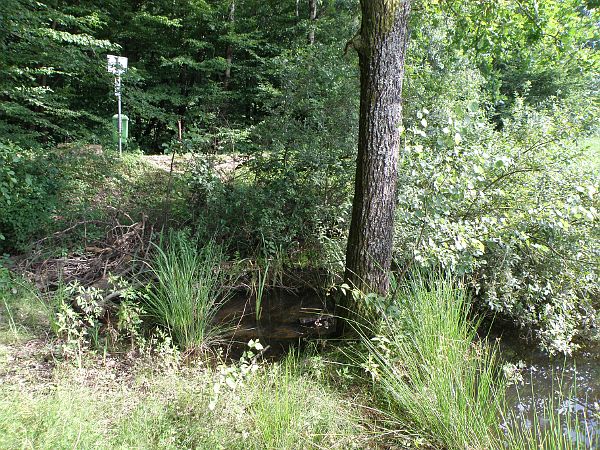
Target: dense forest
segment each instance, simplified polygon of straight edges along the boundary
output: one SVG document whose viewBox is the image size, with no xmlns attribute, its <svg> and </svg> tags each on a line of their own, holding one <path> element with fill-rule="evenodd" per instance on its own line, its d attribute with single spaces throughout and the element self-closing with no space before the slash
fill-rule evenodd
<svg viewBox="0 0 600 450">
<path fill-rule="evenodd" d="M 414 448 L 594 448 L 600 444 L 600 226 L 600 4 L 594 0 L 104 0 L 3 0 L 0 4 L 0 395 L 0 448 Z M 121 80 L 122 108 L 129 121 L 123 155 L 117 149 L 115 77 L 107 65 L 107 54 L 129 59 Z"/>
</svg>

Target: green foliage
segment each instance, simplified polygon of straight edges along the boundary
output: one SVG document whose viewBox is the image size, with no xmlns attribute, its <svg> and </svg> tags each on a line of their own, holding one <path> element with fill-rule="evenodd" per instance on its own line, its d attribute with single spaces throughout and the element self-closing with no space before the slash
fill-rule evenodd
<svg viewBox="0 0 600 450">
<path fill-rule="evenodd" d="M 192 173 L 192 192 L 195 196 L 201 219 L 206 223 L 210 231 L 221 235 L 233 245 L 241 254 L 250 255 L 265 248 L 271 255 L 282 249 L 291 253 L 301 250 L 321 248 L 325 239 L 343 236 L 348 220 L 357 130 L 358 95 L 355 76 L 349 62 L 338 60 L 342 48 L 337 44 L 287 53 L 269 62 L 269 70 L 282 79 L 277 83 L 263 83 L 261 87 L 264 107 L 270 114 L 250 132 L 249 141 L 240 149 L 248 157 L 240 176 L 229 182 L 219 182 L 210 172 L 210 163 L 198 163 Z"/>
<path fill-rule="evenodd" d="M 39 235 L 41 231 L 48 230 L 52 222 L 52 217 L 56 207 L 56 195 L 61 186 L 61 181 L 53 164 L 53 156 L 45 152 L 36 151 L 22 148 L 12 143 L 0 143 L 0 252 L 5 252 L 23 248 L 32 238 Z"/>
<path fill-rule="evenodd" d="M 106 108 L 97 108 L 98 104 L 105 105 L 105 100 L 90 99 L 80 94 L 84 92 L 89 95 L 100 87 L 102 98 L 106 99 L 110 84 L 104 65 L 105 52 L 117 50 L 116 46 L 107 40 L 98 37 L 100 31 L 106 24 L 100 14 L 96 11 L 66 5 L 56 6 L 55 2 L 26 0 L 6 0 L 0 6 L 0 15 L 2 22 L 0 34 L 0 46 L 3 56 L 0 66 L 0 136 L 4 139 L 10 139 L 28 147 L 37 142 L 57 141 L 90 134 L 89 129 L 101 127 L 101 120 L 97 114 L 106 112 Z"/>
<path fill-rule="evenodd" d="M 440 267 L 459 276 L 466 274 L 482 309 L 516 323 L 536 336 L 549 351 L 570 352 L 579 338 L 597 337 L 598 266 L 594 262 L 598 257 L 598 167 L 592 152 L 586 150 L 580 139 L 597 128 L 597 89 L 591 68 L 597 63 L 597 53 L 588 45 L 598 29 L 591 25 L 597 12 L 583 12 L 572 2 L 452 2 L 426 2 L 415 6 L 424 9 L 413 29 L 405 87 L 404 124 L 406 148 L 401 156 L 395 249 L 402 269 L 413 264 Z M 538 3 L 540 22 L 532 22 L 528 16 Z M 541 71 L 548 71 L 546 81 L 537 83 L 536 78 Z M 527 37 L 529 32 L 542 26 L 539 35 Z M 563 26 L 556 40 L 550 35 Z"/>
<path fill-rule="evenodd" d="M 222 270 L 223 254 L 221 248 L 213 242 L 206 243 L 202 248 L 198 249 L 198 243 L 192 240 L 183 232 L 170 232 L 164 239 L 162 244 L 156 248 L 156 254 L 150 268 L 154 281 L 149 287 L 148 294 L 144 302 L 144 308 L 151 319 L 158 325 L 167 330 L 174 342 L 184 350 L 206 350 L 219 339 L 224 330 L 222 326 L 214 322 L 215 316 L 227 297 L 224 288 L 225 274 Z"/>
<path fill-rule="evenodd" d="M 511 319 L 521 326 L 536 330 L 541 343 L 551 351 L 570 352 L 577 336 L 594 337 L 597 332 L 598 267 L 596 263 L 599 238 L 598 231 L 598 167 L 588 163 L 587 152 L 572 142 L 573 136 L 581 125 L 557 105 L 551 110 L 535 111 L 519 102 L 501 132 L 491 129 L 475 105 L 463 111 L 419 111 L 406 132 L 408 145 L 402 157 L 396 247 L 402 264 L 415 264 L 426 267 L 439 267 L 458 275 L 468 274 L 470 284 L 484 309 Z"/>
<path fill-rule="evenodd" d="M 510 114 L 513 103 L 520 96 L 532 105 L 537 105 L 553 97 L 563 99 L 593 95 L 591 90 L 600 60 L 596 47 L 600 33 L 596 24 L 598 20 L 598 10 L 585 8 L 579 0 L 560 1 L 556 0 L 527 0 L 516 2 L 483 1 L 479 2 L 459 1 L 450 3 L 437 1 L 420 3 L 415 7 L 425 10 L 420 15 L 436 30 L 446 29 L 446 40 L 443 44 L 450 59 L 466 57 L 475 65 L 485 78 L 485 89 L 492 112 L 505 117 Z M 422 41 L 429 48 L 439 46 L 441 41 L 433 40 L 432 44 Z M 420 30 L 427 30 L 424 34 L 428 34 L 428 27 L 419 26 Z"/>
</svg>

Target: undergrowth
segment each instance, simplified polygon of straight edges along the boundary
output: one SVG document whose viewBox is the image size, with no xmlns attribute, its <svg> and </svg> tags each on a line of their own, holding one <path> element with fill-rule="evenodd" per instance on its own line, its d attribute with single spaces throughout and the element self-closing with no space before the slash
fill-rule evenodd
<svg viewBox="0 0 600 450">
<path fill-rule="evenodd" d="M 242 375 L 241 364 L 224 365 L 212 370 L 202 366 L 185 368 L 156 373 L 149 369 L 137 368 L 134 378 L 106 367 L 83 369 L 66 368 L 55 370 L 52 383 L 21 386 L 16 383 L 4 383 L 0 390 L 0 448 L 61 448 L 152 448 L 247 449 L 370 448 L 370 437 L 361 423 L 363 419 L 353 412 L 352 405 L 336 390 L 318 382 L 310 374 L 302 372 L 294 355 L 278 363 L 271 364 L 255 363 Z"/>
<path fill-rule="evenodd" d="M 469 318 L 471 303 L 465 288 L 453 279 L 416 275 L 412 280 L 396 288 L 390 302 L 380 312 L 382 321 L 373 334 L 361 333 L 361 340 L 367 350 L 361 361 L 362 367 L 371 375 L 374 397 L 383 413 L 391 417 L 390 432 L 396 427 L 421 437 L 436 448 L 451 449 L 568 449 L 585 448 L 597 437 L 591 429 L 589 419 L 570 406 L 569 394 L 559 386 L 552 392 L 558 398 L 537 399 L 545 404 L 542 412 L 535 412 L 532 423 L 513 413 L 507 405 L 506 391 L 507 381 L 500 366 L 497 349 L 477 334 L 478 322 Z"/>
</svg>

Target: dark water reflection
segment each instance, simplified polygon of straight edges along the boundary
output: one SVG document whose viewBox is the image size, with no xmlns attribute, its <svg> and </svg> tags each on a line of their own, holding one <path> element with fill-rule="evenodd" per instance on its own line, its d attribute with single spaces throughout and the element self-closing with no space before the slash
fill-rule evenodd
<svg viewBox="0 0 600 450">
<path fill-rule="evenodd" d="M 579 351 L 571 357 L 551 357 L 537 347 L 527 344 L 517 336 L 504 334 L 500 340 L 500 352 L 503 361 L 513 363 L 520 367 L 519 373 L 522 379 L 508 388 L 508 404 L 521 426 L 530 427 L 537 420 L 542 427 L 557 426 L 544 418 L 545 412 L 549 409 L 560 415 L 562 421 L 568 415 L 579 417 L 580 423 L 579 430 L 569 430 L 563 429 L 563 433 L 569 434 L 573 441 L 579 441 L 581 448 L 600 449 L 600 344 Z"/>
</svg>

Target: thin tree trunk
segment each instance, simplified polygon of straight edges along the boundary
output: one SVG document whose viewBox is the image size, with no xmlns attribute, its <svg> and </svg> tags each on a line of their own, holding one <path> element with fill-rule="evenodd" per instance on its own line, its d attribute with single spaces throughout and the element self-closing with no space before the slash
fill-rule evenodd
<svg viewBox="0 0 600 450">
<path fill-rule="evenodd" d="M 228 41 L 226 49 L 226 67 L 224 77 L 224 85 L 225 89 L 228 89 L 231 76 L 231 69 L 233 58 L 233 47 L 230 41 Z M 229 7 L 228 16 L 229 25 L 230 29 L 228 33 L 231 37 L 234 22 L 235 20 L 235 0 L 232 0 Z"/>
<path fill-rule="evenodd" d="M 317 17 L 317 0 L 308 0 L 309 8 L 309 18 L 310 22 L 309 26 L 308 41 L 310 45 L 313 45 L 315 41 L 315 24 Z"/>
<path fill-rule="evenodd" d="M 400 143 L 402 84 L 405 58 L 409 36 L 407 27 L 410 10 L 410 0 L 361 0 L 362 20 L 360 33 L 351 44 L 359 53 L 361 84 L 359 143 L 351 226 L 346 256 L 346 270 L 345 277 L 349 285 L 354 286 L 366 292 L 374 292 L 385 295 L 389 288 L 389 272 L 392 256 L 396 195 L 398 155 Z"/>
</svg>

